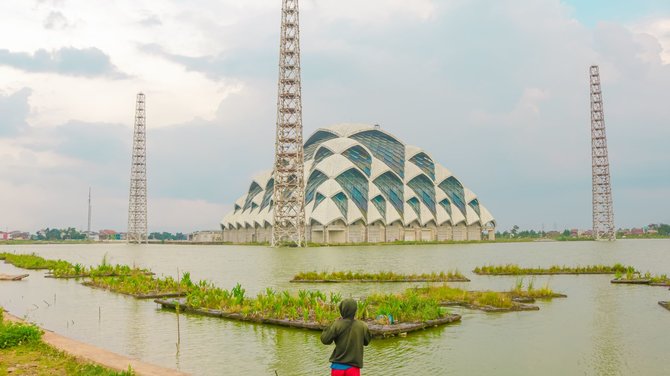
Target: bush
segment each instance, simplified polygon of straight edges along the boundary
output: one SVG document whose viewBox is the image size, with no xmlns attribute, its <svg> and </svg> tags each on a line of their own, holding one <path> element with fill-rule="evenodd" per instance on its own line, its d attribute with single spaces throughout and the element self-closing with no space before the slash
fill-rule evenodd
<svg viewBox="0 0 670 376">
<path fill-rule="evenodd" d="M 2 309 L 0 309 L 0 349 L 10 348 L 24 344 L 32 343 L 40 341 L 42 332 L 38 327 L 30 324 L 4 323 L 3 318 Z"/>
</svg>

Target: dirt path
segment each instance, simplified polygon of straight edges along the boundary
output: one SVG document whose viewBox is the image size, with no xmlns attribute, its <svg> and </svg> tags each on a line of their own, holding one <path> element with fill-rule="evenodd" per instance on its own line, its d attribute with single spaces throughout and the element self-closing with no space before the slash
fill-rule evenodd
<svg viewBox="0 0 670 376">
<path fill-rule="evenodd" d="M 187 374 L 175 370 L 154 365 L 114 353 L 91 345 L 68 338 L 42 328 L 43 332 L 42 340 L 49 345 L 74 357 L 95 363 L 117 371 L 126 371 L 130 366 L 136 374 L 150 376 L 182 376 Z M 24 322 L 22 320 L 6 312 L 5 311 L 4 316 L 7 321 Z"/>
</svg>

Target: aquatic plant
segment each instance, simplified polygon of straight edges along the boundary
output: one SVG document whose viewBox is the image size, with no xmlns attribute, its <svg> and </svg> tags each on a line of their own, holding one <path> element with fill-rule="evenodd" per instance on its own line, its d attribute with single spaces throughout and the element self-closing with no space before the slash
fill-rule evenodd
<svg viewBox="0 0 670 376">
<path fill-rule="evenodd" d="M 634 268 L 630 266 L 625 266 L 619 263 L 612 266 L 600 265 L 577 266 L 573 267 L 553 265 L 547 268 L 523 268 L 515 264 L 479 266 L 473 270 L 474 273 L 482 275 L 531 275 L 535 274 L 539 275 L 548 274 L 611 274 L 631 272 L 635 272 Z"/>
<path fill-rule="evenodd" d="M 37 270 L 42 269 L 53 269 L 70 265 L 67 261 L 59 260 L 48 260 L 33 253 L 31 254 L 16 254 L 4 252 L 0 254 L 0 259 L 4 259 L 6 263 L 8 263 L 20 268 Z"/>
<path fill-rule="evenodd" d="M 546 299 L 556 297 L 563 297 L 563 295 L 555 293 L 552 289 L 549 288 L 548 283 L 542 287 L 537 290 L 534 286 L 534 279 L 530 279 L 526 289 L 523 288 L 524 284 L 524 280 L 522 278 L 516 280 L 515 286 L 508 293 L 514 298 L 523 297 L 521 298 L 542 299 Z"/>
<path fill-rule="evenodd" d="M 293 277 L 292 282 L 307 281 L 368 281 L 373 282 L 378 281 L 380 282 L 397 281 L 401 282 L 406 281 L 427 281 L 436 282 L 459 281 L 467 281 L 467 278 L 456 270 L 447 272 L 414 274 L 401 274 L 390 271 L 382 271 L 375 273 L 345 271 L 319 272 L 315 271 L 303 272 L 298 273 Z"/>
<path fill-rule="evenodd" d="M 84 285 L 106 289 L 114 292 L 131 295 L 139 297 L 146 296 L 172 295 L 186 293 L 193 285 L 189 276 L 184 273 L 182 279 L 178 281 L 169 276 L 161 278 L 155 278 L 154 276 L 142 273 L 136 273 L 127 275 L 92 277 L 90 281 L 86 281 Z"/>
</svg>

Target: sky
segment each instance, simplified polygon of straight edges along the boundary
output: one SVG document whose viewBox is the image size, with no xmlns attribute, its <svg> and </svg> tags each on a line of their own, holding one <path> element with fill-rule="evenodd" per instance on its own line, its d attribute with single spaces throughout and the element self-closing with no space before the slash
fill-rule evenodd
<svg viewBox="0 0 670 376">
<path fill-rule="evenodd" d="M 629 227 L 670 221 L 670 107 L 667 94 L 670 87 L 670 2 L 663 0 L 365 0 L 303 0 L 300 4 L 304 138 L 321 127 L 344 122 L 375 123 L 405 142 L 423 148 L 471 189 L 496 218 L 501 231 L 514 225 L 541 230 L 591 227 L 590 112 L 588 74 L 590 64 L 600 65 L 611 170 L 616 227 Z M 215 229 L 235 200 L 246 192 L 254 175 L 273 166 L 280 11 L 280 0 L 128 0 L 106 1 L 74 0 L 2 0 L 0 8 L 0 230 L 34 231 L 47 227 L 86 227 L 89 186 L 93 193 L 92 229 L 126 230 L 135 94 L 146 93 L 148 173 L 149 230 L 170 232 Z"/>
</svg>

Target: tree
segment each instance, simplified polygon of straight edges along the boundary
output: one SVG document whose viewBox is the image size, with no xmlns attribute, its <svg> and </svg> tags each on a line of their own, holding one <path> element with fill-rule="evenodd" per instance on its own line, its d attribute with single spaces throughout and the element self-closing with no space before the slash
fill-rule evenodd
<svg viewBox="0 0 670 376">
<path fill-rule="evenodd" d="M 516 237 L 517 233 L 518 233 L 519 227 L 518 225 L 514 225 L 511 231 L 512 237 Z"/>
</svg>

